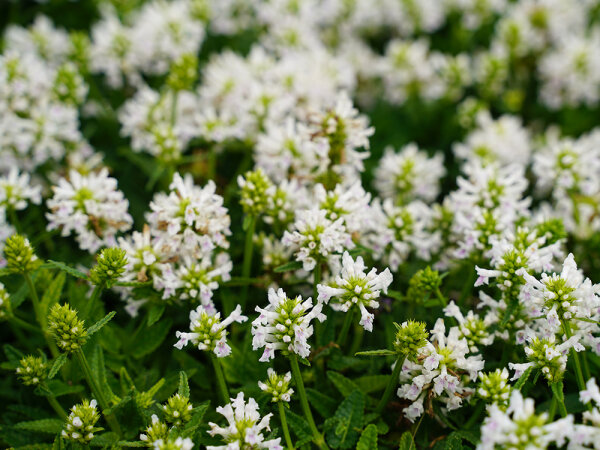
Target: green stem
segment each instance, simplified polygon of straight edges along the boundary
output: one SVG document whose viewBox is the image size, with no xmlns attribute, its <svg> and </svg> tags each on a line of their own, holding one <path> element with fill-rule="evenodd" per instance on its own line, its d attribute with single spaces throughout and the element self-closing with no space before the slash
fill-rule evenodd
<svg viewBox="0 0 600 450">
<path fill-rule="evenodd" d="M 308 422 L 312 432 L 314 442 L 320 449 L 328 449 L 328 448 L 314 421 L 310 408 L 305 390 L 303 381 L 296 355 L 290 353 L 289 357 L 291 368 L 300 399 L 301 406 L 305 417 Z"/>
<path fill-rule="evenodd" d="M 30 331 L 36 333 L 43 334 L 41 330 L 37 327 L 21 319 L 14 315 L 11 315 L 8 320 L 13 324 L 25 330 Z"/>
<path fill-rule="evenodd" d="M 437 289 L 436 287 L 436 295 L 442 306 L 445 307 L 447 306 L 447 300 L 443 295 L 438 287 Z"/>
<path fill-rule="evenodd" d="M 579 390 L 580 391 L 586 390 L 585 381 L 583 375 L 581 364 L 578 353 L 572 347 L 570 350 L 571 356 L 574 362 L 577 382 Z M 562 319 L 561 320 L 564 332 L 569 340 L 572 336 L 571 328 L 568 320 Z"/>
<path fill-rule="evenodd" d="M 40 301 L 32 279 L 29 272 L 24 272 L 23 275 L 28 286 L 34 309 L 37 321 L 43 330 L 45 330 L 45 325 L 46 319 L 42 313 Z"/>
<path fill-rule="evenodd" d="M 314 269 L 313 274 L 313 302 L 316 303 L 318 298 L 318 290 L 317 286 L 321 283 L 322 273 L 322 268 L 320 263 L 317 263 Z"/>
<path fill-rule="evenodd" d="M 411 444 L 409 448 L 409 450 L 412 450 L 413 446 L 414 445 L 416 449 L 416 445 L 414 442 L 416 436 L 421 424 L 425 414 L 421 414 L 421 416 L 412 434 L 413 442 L 411 442 Z"/>
<path fill-rule="evenodd" d="M 468 430 L 469 429 L 477 422 L 479 418 L 485 407 L 485 403 L 481 401 L 479 401 L 472 415 L 466 423 L 464 428 Z"/>
<path fill-rule="evenodd" d="M 242 273 L 242 278 L 249 278 L 251 273 L 252 258 L 253 252 L 253 240 L 256 224 L 256 216 L 252 215 L 251 214 L 246 232 Z M 242 292 L 242 296 L 240 302 L 243 309 L 245 305 L 248 293 L 248 285 L 245 285 Z"/>
<path fill-rule="evenodd" d="M 68 415 L 53 395 L 48 395 L 47 399 L 49 403 L 62 420 L 66 419 Z"/>
<path fill-rule="evenodd" d="M 207 180 L 216 180 L 216 164 L 217 160 L 216 149 L 212 145 L 207 151 Z"/>
<path fill-rule="evenodd" d="M 8 210 L 10 220 L 11 224 L 15 227 L 17 233 L 21 235 L 22 229 L 22 228 L 14 207 L 9 207 Z"/>
<path fill-rule="evenodd" d="M 556 396 L 553 394 L 551 401 L 550 408 L 549 406 L 548 418 L 549 422 L 553 422 L 556 413 L 557 405 L 558 404 Z"/>
<path fill-rule="evenodd" d="M 341 347 L 345 342 L 353 319 L 355 315 L 355 311 L 352 306 L 345 314 L 344 322 L 337 339 L 336 344 Z"/>
<path fill-rule="evenodd" d="M 568 414 L 566 407 L 564 403 L 563 384 L 562 382 L 558 382 L 552 384 L 551 388 L 553 395 L 553 403 L 556 402 L 560 411 L 562 417 L 566 417 Z M 555 412 L 552 412 L 554 416 Z M 552 403 L 551 406 L 552 408 Z"/>
<path fill-rule="evenodd" d="M 95 305 L 100 296 L 104 285 L 100 284 L 95 286 L 85 308 L 85 310 L 82 316 L 83 320 L 91 320 L 94 312 Z"/>
<path fill-rule="evenodd" d="M 351 345 L 349 354 L 354 355 L 360 348 L 364 335 L 364 329 L 363 327 L 359 325 L 355 325 L 354 333 Z"/>
<path fill-rule="evenodd" d="M 282 427 L 286 443 L 289 450 L 293 450 L 294 448 L 290 435 L 285 414 L 284 405 L 283 407 L 283 402 L 279 401 L 278 404 L 278 408 Z"/>
<path fill-rule="evenodd" d="M 210 355 L 211 359 L 214 369 L 217 380 L 218 388 L 221 396 L 221 400 L 226 404 L 230 403 L 230 398 L 226 382 L 222 368 L 221 364 L 218 358 L 215 354 L 211 352 Z"/>
<path fill-rule="evenodd" d="M 105 410 L 109 408 L 109 404 L 104 395 L 103 391 L 98 386 L 85 356 L 85 355 L 80 347 L 75 353 L 86 380 L 94 396 L 97 400 L 111 429 L 120 436 L 122 436 L 122 434 L 119 423 L 113 415 L 104 413 Z"/>
<path fill-rule="evenodd" d="M 390 379 L 382 397 L 376 408 L 375 412 L 380 415 L 388 402 L 392 392 L 399 380 L 399 375 L 404 361 L 401 355 L 397 359 Z"/>
</svg>

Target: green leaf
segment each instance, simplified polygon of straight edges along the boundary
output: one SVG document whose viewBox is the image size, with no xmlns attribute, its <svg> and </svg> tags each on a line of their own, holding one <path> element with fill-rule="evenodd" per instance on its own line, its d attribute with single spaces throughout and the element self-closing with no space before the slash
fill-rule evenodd
<svg viewBox="0 0 600 450">
<path fill-rule="evenodd" d="M 40 268 L 49 268 L 58 269 L 65 272 L 70 275 L 74 277 L 82 279 L 87 280 L 89 279 L 88 275 L 59 261 L 48 260 L 46 263 L 41 265 Z"/>
<path fill-rule="evenodd" d="M 118 447 L 147 447 L 147 443 L 142 441 L 122 441 L 118 442 Z"/>
<path fill-rule="evenodd" d="M 160 321 L 156 324 L 141 331 L 131 344 L 130 349 L 130 353 L 137 359 L 141 358 L 146 355 L 151 353 L 161 345 L 169 333 L 172 322 L 171 319 L 165 319 Z"/>
<path fill-rule="evenodd" d="M 11 306 L 13 310 L 17 309 L 26 299 L 29 292 L 29 288 L 26 282 L 23 282 L 19 288 L 16 293 L 10 296 Z M 37 273 L 35 272 L 31 274 L 32 281 L 34 282 L 37 277 Z"/>
<path fill-rule="evenodd" d="M 463 450 L 462 440 L 460 436 L 455 433 L 451 433 L 447 438 L 437 442 L 433 449 L 436 450 Z"/>
<path fill-rule="evenodd" d="M 401 292 L 393 290 L 388 290 L 386 296 L 396 300 L 403 301 L 405 300 L 405 297 Z"/>
<path fill-rule="evenodd" d="M 296 270 L 302 268 L 302 262 L 298 261 L 293 261 L 279 266 L 274 269 L 274 272 L 279 273 Z"/>
<path fill-rule="evenodd" d="M 14 428 L 22 430 L 54 434 L 60 433 L 63 428 L 63 421 L 59 419 L 42 419 L 40 420 L 36 420 L 17 423 L 12 427 Z"/>
<path fill-rule="evenodd" d="M 312 433 L 309 425 L 304 418 L 300 416 L 286 408 L 284 409 L 286 418 L 292 430 L 299 440 L 296 444 L 296 447 L 299 447 L 312 441 Z"/>
<path fill-rule="evenodd" d="M 517 381 L 514 386 L 515 389 L 519 390 L 523 389 L 522 388 L 529 378 L 535 367 L 531 366 L 529 366 Z"/>
<path fill-rule="evenodd" d="M 0 268 L 0 277 L 3 277 L 11 275 L 14 273 L 12 270 L 5 267 L 4 268 Z"/>
<path fill-rule="evenodd" d="M 342 395 L 346 397 L 350 395 L 354 391 L 360 389 L 358 385 L 351 380 L 337 372 L 331 371 L 327 371 L 327 376 L 329 379 L 339 391 Z"/>
<path fill-rule="evenodd" d="M 329 421 L 325 431 L 327 441 L 333 448 L 350 448 L 355 445 L 359 437 L 359 430 L 362 425 L 365 403 L 365 395 L 358 389 L 352 392 L 339 406 L 334 416 L 335 421 Z"/>
<path fill-rule="evenodd" d="M 310 388 L 306 388 L 306 392 L 308 400 L 315 410 L 324 418 L 330 417 L 334 414 L 335 410 L 339 403 L 339 402 L 328 396 L 324 394 L 320 391 L 315 389 Z"/>
<path fill-rule="evenodd" d="M 179 383 L 178 394 L 183 397 L 189 398 L 190 396 L 190 392 L 187 375 L 184 371 L 180 371 L 180 379 Z"/>
<path fill-rule="evenodd" d="M 120 399 L 117 398 L 108 384 L 106 376 L 106 370 L 103 351 L 101 345 L 96 345 L 93 350 L 90 360 L 90 365 L 92 372 L 92 374 L 95 379 L 97 383 L 99 388 L 104 392 L 107 399 L 112 400 L 119 402 Z"/>
<path fill-rule="evenodd" d="M 98 321 L 87 329 L 87 332 L 89 336 L 90 336 L 96 333 L 114 317 L 116 313 L 116 311 L 112 311 L 109 313 L 103 318 Z"/>
<path fill-rule="evenodd" d="M 364 351 L 355 353 L 355 356 L 395 356 L 396 352 L 390 350 L 384 349 L 379 349 L 381 350 Z"/>
<path fill-rule="evenodd" d="M 378 450 L 377 441 L 377 427 L 373 424 L 369 424 L 364 430 L 361 435 L 356 447 L 356 450 Z"/>
<path fill-rule="evenodd" d="M 245 215 L 244 218 L 242 226 L 242 230 L 245 231 L 247 231 L 250 226 L 252 221 L 254 218 L 253 216 L 249 215 Z"/>
<path fill-rule="evenodd" d="M 113 284 L 113 286 L 130 287 L 141 287 L 150 286 L 154 283 L 151 281 L 146 281 L 142 282 L 138 281 L 118 281 Z"/>
<path fill-rule="evenodd" d="M 65 353 L 61 353 L 54 361 L 48 375 L 48 379 L 52 379 L 56 375 L 63 365 L 67 362 L 69 356 Z"/>
<path fill-rule="evenodd" d="M 115 444 L 117 444 L 119 440 L 119 436 L 113 432 L 107 432 L 100 434 L 94 435 L 89 445 L 92 447 L 102 447 L 109 448 Z"/>
<path fill-rule="evenodd" d="M 260 278 L 240 277 L 233 277 L 228 281 L 227 281 L 221 284 L 224 286 L 233 287 L 251 285 L 255 284 L 259 284 L 263 282 Z"/>
<path fill-rule="evenodd" d="M 183 429 L 183 434 L 188 437 L 192 437 L 197 429 L 202 423 L 203 418 L 210 405 L 210 401 L 206 401 L 193 409 L 192 414 L 191 420 L 187 423 Z"/>
<path fill-rule="evenodd" d="M 374 392 L 381 391 L 385 389 L 389 381 L 390 377 L 389 375 L 368 375 L 366 376 L 360 377 L 354 381 L 362 391 L 367 394 Z"/>
<path fill-rule="evenodd" d="M 162 303 L 152 305 L 148 310 L 147 321 L 147 326 L 149 327 L 156 323 L 162 316 L 166 308 L 165 302 L 160 302 Z"/>
<path fill-rule="evenodd" d="M 402 434 L 402 435 L 400 439 L 399 450 L 416 450 L 416 446 L 413 439 L 412 434 L 407 431 Z"/>
<path fill-rule="evenodd" d="M 84 386 L 80 385 L 76 385 L 68 384 L 62 381 L 54 379 L 47 382 L 47 386 L 55 397 L 59 397 L 65 395 L 69 395 L 78 393 L 84 391 Z"/>
<path fill-rule="evenodd" d="M 479 442 L 479 438 L 475 433 L 467 431 L 459 430 L 455 431 L 454 431 L 449 435 L 452 436 L 457 436 L 463 440 L 468 442 L 476 446 Z"/>
<path fill-rule="evenodd" d="M 21 359 L 25 357 L 25 354 L 11 345 L 9 344 L 4 344 L 3 347 L 4 352 L 6 356 L 9 361 L 19 363 Z"/>
<path fill-rule="evenodd" d="M 50 308 L 56 303 L 58 303 L 63 289 L 66 278 L 66 274 L 61 271 L 57 275 L 44 292 L 44 293 L 40 302 L 41 309 L 44 319 L 45 319 L 47 315 Z"/>
<path fill-rule="evenodd" d="M 554 395 L 559 402 L 564 403 L 563 381 L 558 381 L 558 382 L 550 383 L 549 385 Z"/>
</svg>

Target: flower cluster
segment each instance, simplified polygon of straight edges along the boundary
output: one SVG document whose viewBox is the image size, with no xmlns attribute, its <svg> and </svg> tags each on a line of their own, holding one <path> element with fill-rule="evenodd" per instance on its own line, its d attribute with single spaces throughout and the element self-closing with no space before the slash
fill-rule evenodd
<svg viewBox="0 0 600 450">
<path fill-rule="evenodd" d="M 295 391 L 289 387 L 291 379 L 291 373 L 289 372 L 283 375 L 278 375 L 272 368 L 268 368 L 268 378 L 266 382 L 259 381 L 258 384 L 260 389 L 270 395 L 272 402 L 290 402 L 291 396 Z"/>
<path fill-rule="evenodd" d="M 100 418 L 100 415 L 97 410 L 97 404 L 96 400 L 83 400 L 83 402 L 72 407 L 71 412 L 67 418 L 66 424 L 61 434 L 65 439 L 87 445 L 92 439 L 97 431 L 101 431 L 103 429 L 95 426 Z"/>
</svg>

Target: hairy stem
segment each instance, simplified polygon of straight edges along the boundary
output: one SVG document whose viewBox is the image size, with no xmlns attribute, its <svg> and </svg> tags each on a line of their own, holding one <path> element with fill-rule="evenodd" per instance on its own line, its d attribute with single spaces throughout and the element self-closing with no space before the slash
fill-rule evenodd
<svg viewBox="0 0 600 450">
<path fill-rule="evenodd" d="M 278 407 L 280 418 L 281 423 L 286 443 L 289 450 L 293 450 L 294 448 L 290 435 L 285 414 L 285 410 L 283 404 L 283 402 L 279 401 L 278 403 Z"/>
<path fill-rule="evenodd" d="M 218 358 L 215 354 L 211 352 L 210 355 L 213 366 L 217 380 L 217 384 L 222 401 L 226 404 L 230 402 L 230 398 L 223 370 L 220 362 Z"/>
</svg>

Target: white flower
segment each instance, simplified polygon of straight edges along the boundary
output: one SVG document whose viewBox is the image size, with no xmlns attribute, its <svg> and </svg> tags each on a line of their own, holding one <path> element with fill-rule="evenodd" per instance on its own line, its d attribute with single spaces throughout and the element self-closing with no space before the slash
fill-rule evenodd
<svg viewBox="0 0 600 450">
<path fill-rule="evenodd" d="M 208 422 L 211 429 L 207 432 L 212 436 L 220 435 L 227 445 L 221 446 L 207 446 L 207 450 L 226 450 L 250 448 L 261 449 L 281 450 L 284 448 L 280 444 L 280 438 L 265 441 L 262 432 L 264 430 L 270 431 L 269 423 L 272 416 L 271 412 L 261 419 L 258 409 L 258 405 L 253 398 L 249 398 L 247 403 L 244 400 L 244 393 L 240 392 L 236 398 L 231 398 L 231 403 L 221 407 L 217 407 L 216 411 L 225 417 L 228 423 L 226 427 L 221 427 L 212 422 Z"/>
<path fill-rule="evenodd" d="M 378 275 L 375 268 L 371 269 L 366 275 L 363 258 L 359 256 L 355 262 L 348 252 L 344 252 L 342 259 L 342 267 L 341 272 L 330 284 L 318 284 L 318 300 L 329 304 L 334 310 L 346 312 L 351 314 L 350 310 L 355 306 L 359 308 L 361 315 L 360 324 L 368 331 L 372 331 L 374 315 L 368 312 L 366 308 L 378 308 L 379 304 L 376 299 L 379 298 L 382 289 L 387 294 L 387 290 L 393 279 L 391 272 L 387 268 Z"/>
<path fill-rule="evenodd" d="M 252 322 L 253 350 L 265 347 L 260 361 L 267 361 L 274 358 L 276 350 L 283 350 L 298 355 L 303 358 L 307 358 L 310 353 L 310 346 L 307 340 L 313 335 L 313 327 L 310 322 L 315 318 L 322 322 L 327 318 L 322 312 L 322 306 L 320 302 L 313 306 L 311 298 L 303 301 L 301 297 L 289 298 L 282 289 L 269 289 L 268 294 L 269 304 L 264 309 L 257 306 L 255 310 L 261 314 Z"/>
<path fill-rule="evenodd" d="M 234 322 L 241 323 L 245 322 L 248 318 L 241 314 L 241 307 L 239 304 L 232 313 L 222 322 L 220 312 L 216 312 L 211 304 L 210 309 L 201 305 L 190 312 L 190 328 L 191 332 L 183 332 L 177 331 L 176 335 L 179 340 L 174 346 L 180 350 L 190 342 L 195 345 L 201 350 L 214 352 L 216 356 L 220 358 L 228 356 L 231 352 L 231 349 L 227 342 L 226 338 L 227 334 L 226 327 Z"/>
<path fill-rule="evenodd" d="M 326 262 L 335 252 L 340 253 L 345 249 L 354 247 L 351 237 L 346 230 L 341 217 L 334 221 L 327 218 L 327 211 L 320 209 L 312 209 L 304 211 L 298 211 L 292 232 L 285 231 L 281 243 L 296 250 L 296 260 L 302 262 L 304 270 L 309 271 L 313 270 L 317 263 Z"/>
<path fill-rule="evenodd" d="M 440 181 L 446 172 L 443 163 L 443 155 L 439 153 L 429 159 L 426 153 L 418 149 L 417 144 L 411 143 L 400 149 L 396 154 L 391 147 L 386 148 L 383 156 L 380 160 L 375 173 L 375 185 L 383 198 L 390 198 L 403 203 L 416 199 L 421 199 L 427 202 L 431 202 L 438 196 Z"/>
<path fill-rule="evenodd" d="M 156 450 L 175 450 L 173 449 L 182 450 L 193 450 L 194 444 L 191 438 L 186 438 L 178 437 L 175 439 L 168 438 L 167 440 L 159 439 L 153 442 L 152 448 Z"/>
<path fill-rule="evenodd" d="M 132 223 L 132 218 L 127 212 L 128 202 L 117 188 L 117 180 L 108 176 L 108 171 L 105 167 L 101 172 L 84 175 L 72 170 L 69 175 L 69 179 L 61 178 L 57 186 L 53 186 L 54 196 L 47 202 L 50 212 L 45 216 L 49 219 L 48 230 L 60 228 L 62 236 L 67 236 L 74 232 L 81 248 L 93 253 L 103 246 L 116 246 L 116 233 L 128 230 Z"/>
<path fill-rule="evenodd" d="M 13 167 L 7 175 L 0 177 L 0 206 L 7 208 L 12 208 L 15 210 L 21 210 L 26 208 L 28 202 L 39 204 L 41 203 L 41 186 L 32 185 L 29 174 L 25 173 L 20 174 L 17 168 Z"/>
</svg>

